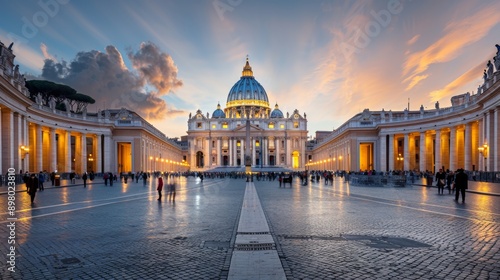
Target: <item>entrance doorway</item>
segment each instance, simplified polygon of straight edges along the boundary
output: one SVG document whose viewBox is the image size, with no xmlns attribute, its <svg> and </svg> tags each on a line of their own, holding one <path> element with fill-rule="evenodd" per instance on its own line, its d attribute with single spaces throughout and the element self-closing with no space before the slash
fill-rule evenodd
<svg viewBox="0 0 500 280">
<path fill-rule="evenodd" d="M 117 145 L 117 155 L 118 171 L 119 173 L 132 171 L 132 146 L 130 142 L 118 142 Z"/>
</svg>

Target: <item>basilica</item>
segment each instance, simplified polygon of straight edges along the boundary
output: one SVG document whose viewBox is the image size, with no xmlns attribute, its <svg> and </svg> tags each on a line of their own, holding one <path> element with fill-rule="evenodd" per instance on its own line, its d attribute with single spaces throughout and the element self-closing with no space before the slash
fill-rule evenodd
<svg viewBox="0 0 500 280">
<path fill-rule="evenodd" d="M 250 155 L 252 170 L 268 170 L 274 168 L 303 170 L 306 163 L 307 120 L 305 114 L 301 114 L 298 109 L 284 115 L 277 104 L 270 106 L 268 96 L 263 86 L 255 79 L 252 68 L 247 58 L 241 77 L 229 91 L 224 110 L 219 103 L 211 116 L 207 111 L 206 115 L 200 110 L 189 116 L 187 136 L 188 148 L 187 153 L 192 170 L 205 170 L 210 169 L 242 171 L 245 164 L 245 155 Z M 247 139 L 245 123 L 248 119 L 250 123 L 250 134 Z"/>
</svg>

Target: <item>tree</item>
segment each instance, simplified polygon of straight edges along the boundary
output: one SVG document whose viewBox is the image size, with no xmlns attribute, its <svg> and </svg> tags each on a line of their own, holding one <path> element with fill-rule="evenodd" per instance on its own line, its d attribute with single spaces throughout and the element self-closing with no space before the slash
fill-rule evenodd
<svg viewBox="0 0 500 280">
<path fill-rule="evenodd" d="M 54 83 L 54 82 L 43 80 L 31 80 L 26 82 L 26 86 L 30 93 L 30 97 L 34 102 L 37 95 L 40 94 L 45 103 L 48 104 L 50 97 L 54 97 L 56 104 L 56 108 L 65 110 L 65 107 L 63 103 L 64 99 L 68 99 L 70 107 L 70 110 L 76 113 L 80 113 L 86 108 L 88 104 L 94 104 L 95 100 L 91 97 L 81 93 L 77 93 L 77 91 L 71 87 L 66 85 Z"/>
<path fill-rule="evenodd" d="M 73 111 L 77 113 L 81 113 L 87 106 L 89 104 L 94 104 L 95 100 L 91 97 L 87 95 L 79 93 L 75 93 L 77 94 L 72 95 L 68 98 L 71 109 Z"/>
</svg>

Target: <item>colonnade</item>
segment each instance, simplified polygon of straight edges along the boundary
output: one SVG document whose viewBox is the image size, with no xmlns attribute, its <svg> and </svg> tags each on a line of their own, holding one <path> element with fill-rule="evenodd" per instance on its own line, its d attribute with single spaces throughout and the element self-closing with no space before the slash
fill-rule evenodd
<svg viewBox="0 0 500 280">
<path fill-rule="evenodd" d="M 303 168 L 305 161 L 305 142 L 302 138 L 298 137 L 260 136 L 252 136 L 250 140 L 251 154 L 250 152 L 252 166 L 279 166 L 293 168 Z M 201 168 L 197 159 L 197 152 L 203 153 L 203 167 L 214 167 L 225 166 L 224 157 L 227 157 L 226 165 L 232 167 L 238 167 L 246 165 L 244 161 L 246 142 L 246 137 L 241 137 L 236 136 L 232 137 L 203 137 L 193 138 L 193 142 L 190 145 L 191 166 L 194 168 Z M 294 163 L 294 157 L 298 157 L 295 164 Z"/>
</svg>

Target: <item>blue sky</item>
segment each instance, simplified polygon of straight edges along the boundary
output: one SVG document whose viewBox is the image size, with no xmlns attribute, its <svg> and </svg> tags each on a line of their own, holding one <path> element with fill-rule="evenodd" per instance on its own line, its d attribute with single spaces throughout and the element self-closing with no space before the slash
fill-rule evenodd
<svg viewBox="0 0 500 280">
<path fill-rule="evenodd" d="M 94 97 L 99 102 L 89 107 L 89 111 L 128 104 L 170 137 L 185 135 L 188 115 L 198 109 L 212 114 L 219 101 L 224 108 L 229 90 L 239 79 L 248 54 L 256 79 L 265 87 L 272 107 L 277 102 L 283 112 L 291 112 L 295 109 L 307 113 L 309 134 L 319 130 L 332 130 L 366 108 L 373 110 L 405 110 L 410 97 L 410 110 L 418 110 L 420 105 L 432 109 L 438 100 L 443 108 L 449 106 L 452 95 L 475 91 L 482 82 L 482 73 L 486 63 L 496 52 L 494 45 L 500 42 L 500 2 L 492 0 L 400 1 L 395 0 L 373 1 L 254 1 L 247 0 L 165 1 L 106 1 L 41 0 L 37 1 L 3 1 L 0 22 L 0 40 L 6 45 L 14 41 L 14 51 L 22 72 L 40 78 L 48 78 L 71 85 L 81 92 Z M 47 71 L 58 67 L 65 69 L 59 73 Z M 49 65 L 44 63 L 45 58 L 54 61 Z M 146 70 L 148 62 L 155 64 Z"/>
</svg>

